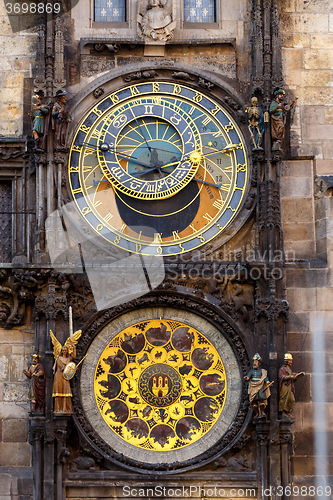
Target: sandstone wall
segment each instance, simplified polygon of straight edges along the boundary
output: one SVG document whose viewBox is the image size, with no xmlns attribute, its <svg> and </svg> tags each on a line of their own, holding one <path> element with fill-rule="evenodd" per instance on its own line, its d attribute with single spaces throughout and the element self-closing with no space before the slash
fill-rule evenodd
<svg viewBox="0 0 333 500">
<path fill-rule="evenodd" d="M 36 36 L 35 31 L 36 17 L 27 15 L 16 15 L 8 16 L 6 12 L 5 2 L 1 2 L 0 5 L 0 112 L 1 119 L 0 126 L 0 137 L 21 137 L 23 133 L 23 116 L 24 94 L 24 78 L 31 78 L 33 69 L 35 62 L 35 54 Z"/>
<path fill-rule="evenodd" d="M 332 299 L 333 295 L 332 268 L 332 237 L 333 211 L 332 194 L 328 185 L 316 176 L 333 174 L 333 109 L 332 105 L 333 91 L 333 3 L 328 0 L 304 1 L 296 0 L 285 0 L 279 3 L 283 50 L 283 67 L 285 82 L 298 101 L 291 128 L 291 153 L 295 160 L 283 163 L 281 185 L 282 217 L 285 246 L 290 261 L 286 273 L 287 295 L 291 309 L 288 338 L 288 348 L 294 356 L 293 371 L 307 371 L 307 376 L 296 383 L 295 423 L 293 427 L 295 434 L 295 456 L 293 460 L 295 480 L 299 482 L 307 480 L 309 484 L 314 484 L 314 474 L 325 474 L 317 468 L 323 455 L 329 474 L 333 475 L 332 425 L 333 405 L 332 376 L 333 342 Z M 319 452 L 315 450 L 316 438 L 327 444 Z M 321 423 L 315 420 L 316 409 L 322 419 Z M 324 394 L 319 393 L 322 387 Z"/>
<path fill-rule="evenodd" d="M 29 390 L 29 384 L 22 370 L 28 368 L 30 360 L 30 355 L 33 351 L 33 334 L 25 331 L 0 329 L 1 342 L 0 347 L 0 498 L 4 500 L 29 499 L 32 491 L 31 447 L 28 441 L 28 416 L 29 404 L 28 400 Z"/>
</svg>

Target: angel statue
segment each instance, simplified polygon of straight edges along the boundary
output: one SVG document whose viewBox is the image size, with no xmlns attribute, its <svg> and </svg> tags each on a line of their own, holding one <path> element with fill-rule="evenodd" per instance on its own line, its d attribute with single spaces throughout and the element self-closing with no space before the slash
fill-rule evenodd
<svg viewBox="0 0 333 500">
<path fill-rule="evenodd" d="M 53 392 L 52 396 L 55 398 L 54 413 L 59 414 L 72 414 L 71 398 L 72 394 L 69 381 L 70 377 L 66 377 L 64 372 L 68 364 L 74 360 L 76 356 L 76 344 L 81 335 L 81 330 L 76 331 L 69 339 L 68 337 L 63 347 L 59 342 L 51 330 L 50 329 L 50 334 L 54 348 L 53 353 L 54 351 L 55 362 L 53 368 L 54 377 L 53 386 Z M 74 373 L 75 371 L 75 364 L 74 366 Z"/>
<path fill-rule="evenodd" d="M 139 32 L 140 36 L 144 36 L 151 39 L 165 41 L 171 38 L 175 27 L 175 22 L 172 22 L 171 12 L 172 10 L 172 4 L 171 0 L 146 0 L 142 0 L 139 3 L 139 13 L 138 20 L 140 29 Z"/>
</svg>

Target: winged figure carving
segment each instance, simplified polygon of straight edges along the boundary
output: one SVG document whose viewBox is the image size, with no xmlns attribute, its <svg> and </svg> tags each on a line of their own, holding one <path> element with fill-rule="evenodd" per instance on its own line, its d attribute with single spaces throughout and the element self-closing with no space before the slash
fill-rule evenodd
<svg viewBox="0 0 333 500">
<path fill-rule="evenodd" d="M 73 352 L 73 348 L 77 343 L 79 338 L 80 338 L 82 331 L 78 330 L 70 337 L 68 337 L 64 345 L 64 347 L 66 346 L 68 350 L 70 356 Z M 61 354 L 62 346 L 53 333 L 50 329 L 50 334 L 53 346 L 53 351 L 55 359 L 56 358 Z"/>
</svg>

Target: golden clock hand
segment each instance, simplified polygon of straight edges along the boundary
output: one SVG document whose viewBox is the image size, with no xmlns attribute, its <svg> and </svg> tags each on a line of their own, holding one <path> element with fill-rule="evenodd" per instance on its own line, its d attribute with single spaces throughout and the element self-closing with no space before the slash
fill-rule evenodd
<svg viewBox="0 0 333 500">
<path fill-rule="evenodd" d="M 220 150 L 215 150 L 209 153 L 205 154 L 203 154 L 204 157 L 217 153 L 226 153 L 231 152 L 238 148 L 240 146 L 235 144 L 231 144 Z M 203 146 L 210 149 L 214 149 L 207 146 Z"/>
<path fill-rule="evenodd" d="M 154 167 L 143 162 L 142 162 L 135 157 L 130 157 L 121 153 L 120 153 L 113 149 L 108 147 L 108 149 L 107 151 L 113 152 L 119 156 L 121 156 L 123 158 L 128 160 L 128 162 L 130 162 L 138 164 L 141 166 L 151 169 L 155 169 L 157 167 Z M 99 149 L 97 145 L 95 145 L 88 143 L 79 143 L 79 145 L 89 147 L 94 148 L 97 150 Z M 105 150 L 103 150 L 101 151 L 105 152 Z"/>
</svg>

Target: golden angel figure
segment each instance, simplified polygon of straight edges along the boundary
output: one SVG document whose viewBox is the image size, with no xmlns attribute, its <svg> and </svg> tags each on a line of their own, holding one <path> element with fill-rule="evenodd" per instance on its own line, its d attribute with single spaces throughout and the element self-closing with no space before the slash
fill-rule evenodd
<svg viewBox="0 0 333 500">
<path fill-rule="evenodd" d="M 69 381 L 64 378 L 63 373 L 67 365 L 75 359 L 76 355 L 76 344 L 81 335 L 81 330 L 76 331 L 73 336 L 68 338 L 63 347 L 59 342 L 51 330 L 50 329 L 50 334 L 54 348 L 53 352 L 54 352 L 55 361 L 53 369 L 54 376 L 53 387 L 53 392 L 52 396 L 55 398 L 54 413 L 67 414 L 72 414 L 71 398 L 72 394 Z"/>
</svg>

